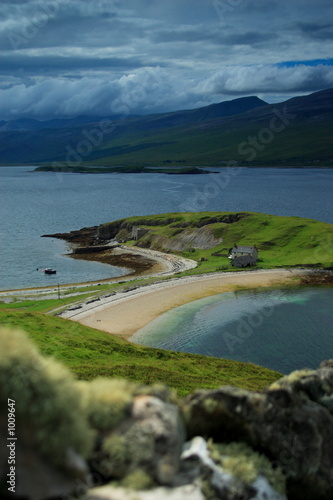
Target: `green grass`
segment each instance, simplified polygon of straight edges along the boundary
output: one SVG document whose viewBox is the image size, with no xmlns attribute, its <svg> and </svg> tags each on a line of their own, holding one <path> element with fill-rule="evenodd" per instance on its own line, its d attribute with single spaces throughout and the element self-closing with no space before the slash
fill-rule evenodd
<svg viewBox="0 0 333 500">
<path fill-rule="evenodd" d="M 9 309 L 2 309 L 0 313 L 0 325 L 5 326 L 14 326 L 23 329 L 37 345 L 43 355 L 52 356 L 61 361 L 73 371 L 80 379 L 89 380 L 99 376 L 114 377 L 120 377 L 148 384 L 160 382 L 176 389 L 179 395 L 184 395 L 192 392 L 198 388 L 213 388 L 226 384 L 255 390 L 259 390 L 278 379 L 281 375 L 271 370 L 251 364 L 198 355 L 174 352 L 136 346 L 127 341 L 71 321 L 60 318 L 39 313 Z"/>
<path fill-rule="evenodd" d="M 136 243 L 143 246 L 149 246 L 158 250 L 167 250 L 168 242 L 160 242 L 157 237 L 167 238 L 171 241 L 180 237 L 181 232 L 196 228 L 205 224 L 209 228 L 215 237 L 222 238 L 223 242 L 209 249 L 190 248 L 181 253 L 182 256 L 196 260 L 199 264 L 198 268 L 189 273 L 194 274 L 206 272 L 213 272 L 221 267 L 227 270 L 233 269 L 227 257 L 213 256 L 212 254 L 225 248 L 230 249 L 236 243 L 240 245 L 256 245 L 259 252 L 259 260 L 256 267 L 266 269 L 285 267 L 303 266 L 328 268 L 333 266 L 333 252 L 332 248 L 333 236 L 333 225 L 313 220 L 296 217 L 287 217 L 248 212 L 243 212 L 246 216 L 235 223 L 209 222 L 213 218 L 231 215 L 227 212 L 206 212 L 190 213 L 172 213 L 141 217 L 132 217 L 125 219 L 126 223 L 136 225 L 148 229 L 149 233 L 145 235 Z M 178 228 L 179 224 L 187 225 L 188 227 Z M 203 258 L 208 259 L 203 262 L 198 262 Z"/>
<path fill-rule="evenodd" d="M 98 376 L 120 377 L 144 383 L 163 382 L 176 389 L 180 395 L 188 394 L 198 388 L 213 388 L 226 384 L 256 390 L 260 390 L 281 376 L 275 372 L 250 364 L 184 353 L 141 347 L 106 333 L 54 316 L 41 314 L 107 291 L 152 282 L 157 278 L 140 278 L 124 284 L 104 284 L 85 287 L 82 294 L 70 297 L 71 289 L 61 291 L 61 298 L 27 300 L 16 297 L 15 302 L 0 305 L 0 324 L 19 327 L 26 331 L 38 346 L 43 354 L 53 356 L 71 368 L 80 379 L 92 379 Z M 232 223 L 225 223 L 225 217 L 231 214 L 227 212 L 202 212 L 198 213 L 173 213 L 123 219 L 129 229 L 133 224 L 148 228 L 150 232 L 142 237 L 146 245 L 154 247 L 154 238 L 162 236 L 170 241 L 178 238 L 182 231 L 207 226 L 216 237 L 223 239 L 222 243 L 210 249 L 203 250 L 185 251 L 182 255 L 198 261 L 203 257 L 208 261 L 198 263 L 198 268 L 182 274 L 198 274 L 216 271 L 222 268 L 233 270 L 227 257 L 213 256 L 213 252 L 232 247 L 235 242 L 241 245 L 256 245 L 259 250 L 258 268 L 266 268 L 300 266 L 333 267 L 333 225 L 297 217 L 284 217 L 248 212 L 242 212 L 243 217 Z M 119 221 L 105 226 L 115 224 L 119 230 Z M 129 246 L 135 242 L 129 241 Z"/>
<path fill-rule="evenodd" d="M 103 165 L 144 166 L 178 165 L 185 166 L 215 166 L 230 161 L 246 162 L 251 155 L 242 153 L 254 148 L 248 145 L 239 150 L 239 145 L 248 141 L 250 137 L 257 137 L 263 127 L 267 127 L 269 123 L 260 122 L 250 126 L 243 123 L 235 127 L 217 126 L 199 129 L 180 127 L 159 131 L 132 133 L 124 137 L 114 138 L 109 142 L 104 143 L 85 164 L 99 166 Z M 317 124 L 314 131 L 313 124 L 296 122 L 290 123 L 283 132 L 275 134 L 271 143 L 255 150 L 255 158 L 249 164 L 260 165 L 270 161 L 274 165 L 305 165 L 309 164 L 313 166 L 324 165 L 332 165 L 331 137 L 333 130 L 332 123 L 328 122 Z M 129 148 L 124 146 L 132 146 L 133 152 Z"/>
</svg>

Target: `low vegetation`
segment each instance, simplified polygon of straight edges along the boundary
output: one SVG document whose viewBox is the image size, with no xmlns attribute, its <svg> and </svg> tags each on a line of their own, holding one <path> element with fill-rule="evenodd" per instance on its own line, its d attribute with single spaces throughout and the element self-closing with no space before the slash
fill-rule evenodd
<svg viewBox="0 0 333 500">
<path fill-rule="evenodd" d="M 198 388 L 213 388 L 226 384 L 256 390 L 261 389 L 278 379 L 281 375 L 271 370 L 251 364 L 198 355 L 174 352 L 136 346 L 127 341 L 77 323 L 57 317 L 26 311 L 3 308 L 0 312 L 0 325 L 19 328 L 25 331 L 38 347 L 43 355 L 52 356 L 66 365 L 82 380 L 89 380 L 99 377 L 111 377 L 122 378 L 147 384 L 162 382 L 177 390 L 178 394 L 183 395 L 188 394 Z"/>
<path fill-rule="evenodd" d="M 118 221 L 102 226 L 101 232 L 111 234 L 113 226 L 119 234 L 128 239 L 128 243 L 164 251 L 170 251 L 198 261 L 198 268 L 189 273 L 194 274 L 221 270 L 230 270 L 231 266 L 227 254 L 234 244 L 251 246 L 255 245 L 259 252 L 259 259 L 256 268 L 271 269 L 271 268 L 300 266 L 310 267 L 329 268 L 333 266 L 333 254 L 332 250 L 333 234 L 333 225 L 314 220 L 297 217 L 287 217 L 248 212 L 237 213 L 223 212 L 202 212 L 198 213 L 173 213 L 143 217 L 132 217 L 125 219 L 121 225 Z M 204 248 L 204 241 L 195 235 L 200 228 L 205 228 L 205 239 L 208 229 L 213 237 L 222 240 L 210 248 Z M 136 225 L 149 231 L 137 241 L 130 240 L 131 236 L 130 228 Z M 184 245 L 185 237 L 193 234 L 193 243 L 188 242 Z M 175 248 L 178 242 L 180 251 Z M 112 236 L 117 237 L 116 233 Z"/>
</svg>

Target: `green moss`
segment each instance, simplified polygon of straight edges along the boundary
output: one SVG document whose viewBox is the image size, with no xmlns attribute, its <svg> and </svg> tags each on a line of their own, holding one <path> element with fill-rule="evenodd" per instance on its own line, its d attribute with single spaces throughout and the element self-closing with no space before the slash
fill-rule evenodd
<svg viewBox="0 0 333 500">
<path fill-rule="evenodd" d="M 151 477 L 145 472 L 141 469 L 136 469 L 125 477 L 121 482 L 121 486 L 135 490 L 146 490 L 151 488 L 155 486 L 155 484 Z"/>
<path fill-rule="evenodd" d="M 63 465 L 66 461 L 66 450 L 72 448 L 81 455 L 86 457 L 91 449 L 93 437 L 86 420 L 82 414 L 82 405 L 80 392 L 78 391 L 74 377 L 65 367 L 54 360 L 42 357 L 27 336 L 19 330 L 7 329 L 0 329 L 0 407 L 7 407 L 7 398 L 15 401 L 16 416 L 18 423 L 18 433 L 21 425 L 28 431 L 30 440 L 33 435 L 33 441 L 36 445 L 36 449 L 46 456 L 56 465 Z"/>
<path fill-rule="evenodd" d="M 150 469 L 155 452 L 155 443 L 154 436 L 146 432 L 142 432 L 141 423 L 132 425 L 126 433 L 118 434 L 113 434 L 106 438 L 103 444 L 103 451 L 107 454 L 107 458 L 103 464 L 110 473 L 116 477 L 122 478 L 139 468 L 144 470 L 148 465 Z"/>
<path fill-rule="evenodd" d="M 101 378 L 97 378 L 91 382 L 80 382 L 79 387 L 82 393 L 83 406 L 85 414 L 93 428 L 104 431 L 114 429 L 130 412 L 132 402 L 133 394 L 136 388 L 136 384 L 123 380 Z"/>
<path fill-rule="evenodd" d="M 307 369 L 301 369 L 303 370 L 298 370 L 294 371 L 290 374 L 281 378 L 273 383 L 270 387 L 271 390 L 279 389 L 282 387 L 291 387 L 289 386 L 309 377 L 316 375 L 317 372 L 313 370 Z"/>
<path fill-rule="evenodd" d="M 265 476 L 273 488 L 282 495 L 285 494 L 286 483 L 286 479 L 280 468 L 273 468 L 269 460 L 264 456 L 256 452 L 244 443 L 231 443 L 226 445 L 218 444 L 213 444 L 210 440 L 209 445 L 212 458 L 218 464 L 227 472 L 247 484 L 253 484 L 259 475 Z"/>
<path fill-rule="evenodd" d="M 102 463 L 103 469 L 108 475 L 121 478 L 124 477 L 127 470 L 127 465 L 130 459 L 130 455 L 125 436 L 117 434 L 118 435 L 112 435 L 105 440 L 103 444 L 103 449 L 108 456 Z"/>
<path fill-rule="evenodd" d="M 215 400 L 211 398 L 208 398 L 204 400 L 203 405 L 205 410 L 210 413 L 210 412 L 213 413 L 219 405 L 219 401 Z"/>
</svg>

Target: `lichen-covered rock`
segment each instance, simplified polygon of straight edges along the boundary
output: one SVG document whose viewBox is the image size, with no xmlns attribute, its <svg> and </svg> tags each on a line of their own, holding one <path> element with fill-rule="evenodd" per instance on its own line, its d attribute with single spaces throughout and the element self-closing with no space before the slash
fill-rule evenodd
<svg viewBox="0 0 333 500">
<path fill-rule="evenodd" d="M 210 499 L 235 500 L 265 499 L 276 500 L 285 500 L 285 478 L 281 470 L 274 469 L 267 458 L 255 452 L 243 443 L 234 443 L 227 445 L 216 445 L 212 443 L 208 444 L 202 437 L 196 437 L 191 442 L 187 443 L 182 456 L 184 470 L 186 471 L 186 465 L 192 480 L 200 478 L 200 483 L 206 498 Z"/>
<path fill-rule="evenodd" d="M 138 395 L 133 398 L 130 416 L 117 428 L 104 439 L 101 452 L 95 456 L 94 462 L 96 470 L 103 471 L 104 477 L 123 479 L 138 469 L 145 471 L 153 480 L 162 485 L 166 485 L 171 483 L 178 469 L 181 451 L 184 440 L 184 432 L 183 425 L 178 407 L 174 404 L 166 403 L 156 397 L 148 395 Z"/>
<path fill-rule="evenodd" d="M 209 391 L 198 391 L 185 399 L 184 410 L 189 436 L 200 435 L 213 438 L 217 442 L 243 441 L 251 445 L 254 449 L 264 453 L 272 461 L 273 465 L 281 467 L 287 477 L 287 491 L 291 498 L 300 499 L 333 499 L 333 416 L 331 410 L 333 387 L 333 367 L 331 362 L 325 362 L 318 371 L 307 370 L 296 372 L 276 382 L 268 389 L 258 393 L 227 387 Z"/>
<path fill-rule="evenodd" d="M 132 405 L 133 395 L 137 385 L 125 380 L 98 378 L 90 382 L 79 382 L 78 386 L 81 390 L 82 394 L 83 408 L 85 414 L 88 419 L 91 426 L 95 429 L 102 432 L 107 432 L 112 430 L 117 427 L 120 423 L 130 416 Z"/>
<path fill-rule="evenodd" d="M 60 364 L 50 359 L 43 358 L 25 334 L 17 330 L 0 329 L 0 448 L 1 452 L 0 475 L 1 483 L 7 486 L 5 479 L 8 472 L 7 453 L 8 435 L 7 426 L 8 400 L 14 401 L 15 429 L 15 456 L 16 494 L 37 500 L 65 494 L 74 490 L 79 481 L 88 485 L 88 468 L 82 457 L 87 457 L 92 447 L 92 433 L 82 413 L 81 398 L 74 379 L 70 372 Z"/>
</svg>

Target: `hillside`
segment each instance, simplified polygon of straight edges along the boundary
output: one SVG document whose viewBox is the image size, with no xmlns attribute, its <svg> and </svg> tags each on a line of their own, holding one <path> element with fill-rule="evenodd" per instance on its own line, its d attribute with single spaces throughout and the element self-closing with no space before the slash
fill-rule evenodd
<svg viewBox="0 0 333 500">
<path fill-rule="evenodd" d="M 330 250 L 333 237 L 333 225 L 299 217 L 287 217 L 248 212 L 235 213 L 227 212 L 201 212 L 199 213 L 174 213 L 140 217 L 130 217 L 92 228 L 65 234 L 50 235 L 83 245 L 105 242 L 114 239 L 127 242 L 128 245 L 134 245 L 179 254 L 184 257 L 196 260 L 199 266 L 188 273 L 200 273 L 231 269 L 228 251 L 234 244 L 256 246 L 259 252 L 259 259 L 256 267 L 265 269 L 296 266 L 333 268 L 333 256 Z M 141 228 L 140 237 L 135 241 L 133 240 L 132 227 Z M 99 260 L 98 252 L 94 257 Z"/>
<path fill-rule="evenodd" d="M 79 379 L 90 380 L 96 377 L 121 377 L 130 380 L 147 384 L 164 383 L 175 389 L 179 395 L 184 395 L 198 388 L 215 388 L 223 384 L 231 384 L 244 388 L 256 390 L 262 389 L 279 378 L 280 374 L 272 370 L 254 365 L 240 362 L 198 355 L 174 352 L 137 346 L 125 340 L 68 320 L 44 314 L 32 312 L 33 308 L 26 302 L 24 306 L 20 305 L 9 308 L 4 304 L 0 305 L 0 321 L 2 326 L 18 327 L 27 332 L 29 336 L 44 355 L 51 356 L 65 364 Z"/>
<path fill-rule="evenodd" d="M 37 164 L 52 165 L 56 168 L 82 166 L 125 166 L 129 167 L 154 166 L 224 166 L 230 162 L 249 166 L 262 165 L 331 166 L 333 162 L 331 139 L 333 131 L 333 88 L 309 95 L 270 105 L 255 97 L 248 97 L 220 103 L 198 109 L 137 117 L 107 117 L 103 119 L 84 122 L 84 117 L 73 121 L 55 120 L 39 125 L 35 123 L 1 123 L 1 164 Z"/>
</svg>

